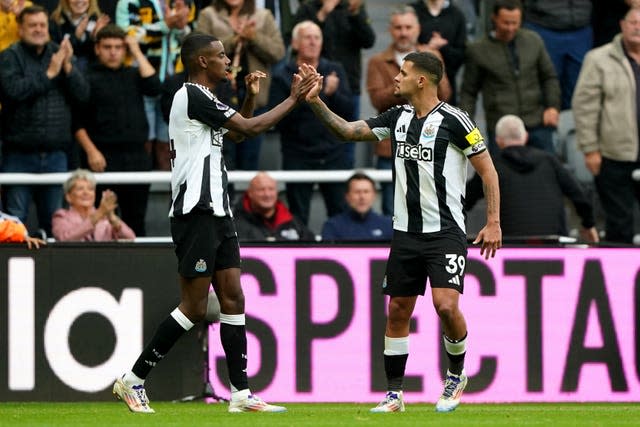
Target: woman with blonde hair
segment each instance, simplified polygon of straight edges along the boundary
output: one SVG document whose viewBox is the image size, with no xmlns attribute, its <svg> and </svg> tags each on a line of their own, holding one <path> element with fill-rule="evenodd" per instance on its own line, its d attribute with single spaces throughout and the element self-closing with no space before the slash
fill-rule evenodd
<svg viewBox="0 0 640 427">
<path fill-rule="evenodd" d="M 117 196 L 112 190 L 103 191 L 99 206 L 95 209 L 95 198 L 96 180 L 90 171 L 83 169 L 77 169 L 65 183 L 63 187 L 65 195 L 65 199 L 69 205 L 69 209 L 60 209 L 54 213 L 52 220 L 52 229 L 55 239 L 59 241 L 108 241 L 120 239 L 135 239 L 135 233 L 115 213 L 117 206 Z"/>
<path fill-rule="evenodd" d="M 78 60 L 78 66 L 84 72 L 88 63 L 95 58 L 94 45 L 95 36 L 99 30 L 108 24 L 110 20 L 109 16 L 102 13 L 98 5 L 97 0 L 60 0 L 58 5 L 51 14 L 50 19 L 49 30 L 52 40 L 59 44 L 65 37 L 69 37 L 74 53 Z"/>
</svg>

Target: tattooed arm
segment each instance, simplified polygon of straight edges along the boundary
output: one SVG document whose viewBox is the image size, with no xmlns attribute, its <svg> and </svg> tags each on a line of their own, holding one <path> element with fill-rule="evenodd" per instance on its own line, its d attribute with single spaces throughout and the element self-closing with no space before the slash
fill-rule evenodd
<svg viewBox="0 0 640 427">
<path fill-rule="evenodd" d="M 319 95 L 322 89 L 322 84 L 323 78 L 318 75 L 316 85 L 309 92 L 306 97 L 306 101 L 319 120 L 338 138 L 345 141 L 378 141 L 378 139 L 369 127 L 364 120 L 349 122 L 344 119 L 330 110 L 325 103 L 321 100 Z M 300 71 L 301 77 L 311 73 L 315 73 L 312 67 L 306 68 L 306 64 L 302 64 Z"/>
</svg>

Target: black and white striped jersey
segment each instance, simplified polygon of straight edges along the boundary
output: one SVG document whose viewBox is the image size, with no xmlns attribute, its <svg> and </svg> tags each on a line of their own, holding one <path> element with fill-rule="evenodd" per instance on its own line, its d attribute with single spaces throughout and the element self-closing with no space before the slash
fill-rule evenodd
<svg viewBox="0 0 640 427">
<path fill-rule="evenodd" d="M 170 112 L 169 127 L 170 145 L 172 160 L 171 186 L 172 190 L 172 205 L 169 213 L 170 217 L 187 214 L 193 210 L 208 211 L 217 216 L 231 216 L 227 187 L 228 179 L 222 152 L 223 136 L 228 130 L 221 126 L 237 112 L 218 100 L 205 86 L 186 82 L 175 94 Z"/>
<path fill-rule="evenodd" d="M 483 137 L 475 124 L 466 112 L 441 101 L 428 115 L 422 118 L 417 118 L 413 107 L 409 105 L 396 106 L 373 118 L 365 121 L 379 140 L 391 137 L 393 160 L 394 204 L 394 229 L 407 232 L 428 233 L 456 227 L 466 234 L 463 208 L 468 162 L 467 158 L 486 150 Z"/>
</svg>

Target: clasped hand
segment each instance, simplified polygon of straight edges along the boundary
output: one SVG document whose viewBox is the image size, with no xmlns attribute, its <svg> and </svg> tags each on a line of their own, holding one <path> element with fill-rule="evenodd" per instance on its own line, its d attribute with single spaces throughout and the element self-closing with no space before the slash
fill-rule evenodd
<svg viewBox="0 0 640 427">
<path fill-rule="evenodd" d="M 308 64 L 301 64 L 297 72 L 294 76 L 291 93 L 296 99 L 310 101 L 319 96 L 323 86 L 323 77 L 318 73 L 314 67 Z"/>
</svg>

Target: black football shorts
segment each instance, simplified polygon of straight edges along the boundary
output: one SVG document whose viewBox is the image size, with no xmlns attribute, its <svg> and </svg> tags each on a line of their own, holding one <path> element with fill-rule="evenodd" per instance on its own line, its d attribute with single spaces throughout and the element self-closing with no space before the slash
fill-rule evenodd
<svg viewBox="0 0 640 427">
<path fill-rule="evenodd" d="M 464 276 L 467 254 L 467 244 L 466 237 L 460 230 L 452 229 L 434 233 L 410 233 L 394 230 L 389 258 L 387 264 L 385 278 L 382 285 L 382 290 L 384 294 L 392 296 L 408 296 L 425 295 L 427 278 L 432 288 L 450 288 L 462 293 L 464 285 Z"/>
<path fill-rule="evenodd" d="M 178 273 L 184 277 L 201 277 L 212 276 L 215 271 L 231 268 L 240 268 L 241 264 L 239 250 L 238 238 L 232 218 L 227 216 L 223 217 L 214 216 L 209 213 L 191 213 L 171 218 L 171 232 L 173 240 L 176 246 L 175 250 L 178 260 Z"/>
</svg>

